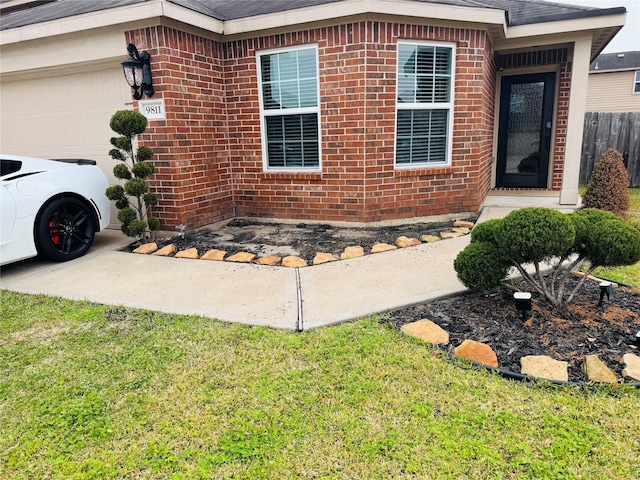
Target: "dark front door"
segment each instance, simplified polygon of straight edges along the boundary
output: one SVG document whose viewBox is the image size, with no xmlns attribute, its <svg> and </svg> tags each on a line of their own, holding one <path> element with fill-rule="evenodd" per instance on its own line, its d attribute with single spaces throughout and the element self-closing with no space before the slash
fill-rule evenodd
<svg viewBox="0 0 640 480">
<path fill-rule="evenodd" d="M 555 86 L 555 72 L 502 77 L 501 88 L 499 118 L 496 187 L 515 187 L 546 188 L 548 175 Z"/>
</svg>

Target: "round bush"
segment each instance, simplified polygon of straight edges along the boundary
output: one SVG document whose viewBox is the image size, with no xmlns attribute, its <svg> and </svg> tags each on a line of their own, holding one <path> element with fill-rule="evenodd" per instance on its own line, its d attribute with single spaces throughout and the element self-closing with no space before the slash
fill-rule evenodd
<svg viewBox="0 0 640 480">
<path fill-rule="evenodd" d="M 131 221 L 131 222 L 127 224 L 123 224 L 121 228 L 123 232 L 128 236 L 138 238 L 143 236 L 147 228 L 147 224 L 144 220 L 136 219 Z"/>
<path fill-rule="evenodd" d="M 510 264 L 508 260 L 500 254 L 500 252 L 494 244 L 486 242 L 475 242 L 469 244 L 464 250 L 459 253 L 454 262 L 454 268 L 457 273 L 458 279 L 469 289 L 475 291 L 479 291 L 491 289 L 499 286 L 501 282 L 507 275 L 510 268 Z"/>
<path fill-rule="evenodd" d="M 137 216 L 136 211 L 129 207 L 128 207 L 121 209 L 118 213 L 117 218 L 123 225 L 127 225 L 137 218 Z"/>
<path fill-rule="evenodd" d="M 116 132 L 127 137 L 132 137 L 141 133 L 144 132 L 147 126 L 147 118 L 138 112 L 131 110 L 119 110 L 111 117 L 110 124 L 111 129 Z"/>
<path fill-rule="evenodd" d="M 112 158 L 117 158 L 124 161 L 124 155 L 122 151 L 130 152 L 132 148 L 132 143 L 131 138 L 122 136 L 120 137 L 111 137 L 110 142 L 116 149 L 113 149 L 109 152 L 113 152 L 117 149 L 121 153 L 116 157 Z"/>
<path fill-rule="evenodd" d="M 131 172 L 127 165 L 123 163 L 121 163 L 114 166 L 113 171 L 115 177 L 121 179 L 127 180 L 131 178 L 132 177 Z"/>
<path fill-rule="evenodd" d="M 492 219 L 476 225 L 471 232 L 471 242 L 485 242 L 492 243 L 497 246 L 495 235 L 495 230 L 500 223 L 501 225 L 502 219 Z"/>
<path fill-rule="evenodd" d="M 113 185 L 115 186 L 110 186 L 106 189 L 105 194 L 109 200 L 116 201 L 121 200 L 119 199 L 125 198 L 125 194 L 124 189 L 121 185 Z"/>
<path fill-rule="evenodd" d="M 529 207 L 514 211 L 507 215 L 499 225 L 497 225 L 494 232 L 498 247 L 502 254 L 519 264 L 539 262 L 567 254 L 574 245 L 575 235 L 575 229 L 573 223 L 568 216 L 552 209 L 537 207 Z"/>
<path fill-rule="evenodd" d="M 140 146 L 137 151 L 137 155 L 136 155 L 138 163 L 139 162 L 143 162 L 150 159 L 153 155 L 153 151 L 151 148 L 144 146 Z"/>
<path fill-rule="evenodd" d="M 610 219 L 598 222 L 590 226 L 586 238 L 585 252 L 587 257 L 593 265 L 606 266 L 613 267 L 611 266 L 632 265 L 640 260 L 640 232 L 629 223 L 618 218 L 613 220 Z"/>
<path fill-rule="evenodd" d="M 147 221 L 149 229 L 153 231 L 157 230 L 160 228 L 160 224 L 159 220 L 155 217 L 148 217 Z"/>
<path fill-rule="evenodd" d="M 144 202 L 147 206 L 155 206 L 158 202 L 158 195 L 154 193 L 150 192 L 144 194 L 143 198 Z"/>
<path fill-rule="evenodd" d="M 145 178 L 153 174 L 155 170 L 154 166 L 152 163 L 140 161 L 133 165 L 132 170 L 133 174 L 138 178 Z"/>
<path fill-rule="evenodd" d="M 124 189 L 126 193 L 131 196 L 138 197 L 142 195 L 148 191 L 148 186 L 146 182 L 142 179 L 138 178 L 133 178 L 126 181 L 124 185 Z"/>
</svg>

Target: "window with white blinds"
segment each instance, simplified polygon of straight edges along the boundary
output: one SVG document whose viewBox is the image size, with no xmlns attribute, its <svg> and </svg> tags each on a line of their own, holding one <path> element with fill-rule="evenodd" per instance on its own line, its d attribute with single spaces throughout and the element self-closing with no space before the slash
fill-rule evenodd
<svg viewBox="0 0 640 480">
<path fill-rule="evenodd" d="M 318 170 L 320 165 L 318 74 L 317 47 L 304 46 L 285 50 L 267 51 L 258 54 L 258 73 L 261 81 L 260 94 L 263 153 L 265 161 L 265 169 L 274 170 Z"/>
<path fill-rule="evenodd" d="M 453 113 L 453 95 L 455 46 L 451 44 L 438 44 L 412 43 L 400 41 L 398 45 L 396 148 L 396 166 L 445 165 L 450 164 L 451 136 Z"/>
</svg>

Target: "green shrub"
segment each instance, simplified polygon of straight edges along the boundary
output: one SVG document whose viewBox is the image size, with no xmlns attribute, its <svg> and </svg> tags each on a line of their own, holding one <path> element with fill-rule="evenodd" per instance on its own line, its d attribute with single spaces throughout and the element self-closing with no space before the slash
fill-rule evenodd
<svg viewBox="0 0 640 480">
<path fill-rule="evenodd" d="M 572 222 L 568 216 L 552 209 L 546 208 L 530 207 L 514 211 L 507 215 L 495 230 L 495 238 L 502 253 L 513 261 L 519 263 L 530 263 L 541 262 L 566 253 L 572 248 L 575 238 L 575 229 Z"/>
<path fill-rule="evenodd" d="M 628 173 L 624 165 L 622 154 L 611 148 L 604 153 L 596 164 L 594 170 L 588 183 L 586 191 L 583 197 L 583 208 L 596 208 L 612 212 L 621 217 L 626 218 L 630 207 L 630 198 L 628 189 L 629 185 L 629 180 Z"/>
<path fill-rule="evenodd" d="M 472 242 L 455 258 L 454 267 L 461 282 L 469 289 L 475 291 L 479 291 L 491 289 L 500 285 L 502 281 L 507 275 L 511 265 L 509 260 L 501 255 L 498 249 L 494 244 L 487 242 Z"/>
<path fill-rule="evenodd" d="M 640 233 L 632 224 L 609 212 L 595 209 L 586 209 L 567 215 L 551 209 L 531 207 L 514 211 L 501 220 L 488 222 L 475 226 L 470 243 L 455 259 L 454 267 L 461 282 L 470 290 L 484 290 L 500 285 L 508 286 L 504 281 L 511 266 L 515 267 L 527 283 L 554 306 L 562 307 L 570 303 L 587 276 L 585 275 L 571 291 L 566 290 L 567 280 L 572 269 L 587 259 L 592 264 L 587 274 L 600 266 L 630 265 L 640 261 Z M 532 274 L 526 265 L 532 265 L 536 271 Z M 545 276 L 542 268 L 549 268 L 550 272 Z"/>
<path fill-rule="evenodd" d="M 497 243 L 495 237 L 495 229 L 502 223 L 502 219 L 491 219 L 476 225 L 471 232 L 471 242 L 486 242 L 491 243 L 497 246 Z"/>
<path fill-rule="evenodd" d="M 149 191 L 149 186 L 145 179 L 153 174 L 155 170 L 154 165 L 147 161 L 153 156 L 153 150 L 148 147 L 141 146 L 135 151 L 133 147 L 134 138 L 146 130 L 147 120 L 141 113 L 129 110 L 122 110 L 115 113 L 110 120 L 110 127 L 122 136 L 110 138 L 111 145 L 115 147 L 108 152 L 112 158 L 121 162 L 115 166 L 113 170 L 115 177 L 124 181 L 123 185 L 108 186 L 106 193 L 107 197 L 114 202 L 119 211 L 118 218 L 122 224 L 121 229 L 127 235 L 145 242 L 147 229 L 153 231 L 159 229 L 160 224 L 157 218 L 150 217 L 148 209 L 158 203 L 158 196 L 154 193 Z"/>
</svg>

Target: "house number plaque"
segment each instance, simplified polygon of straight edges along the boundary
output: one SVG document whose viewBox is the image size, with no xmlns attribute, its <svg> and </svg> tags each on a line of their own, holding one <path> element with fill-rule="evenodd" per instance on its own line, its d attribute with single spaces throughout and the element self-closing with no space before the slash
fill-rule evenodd
<svg viewBox="0 0 640 480">
<path fill-rule="evenodd" d="M 145 116 L 149 120 L 166 120 L 166 113 L 165 108 L 164 99 L 154 99 L 152 100 L 140 100 L 138 103 L 139 112 Z"/>
</svg>

